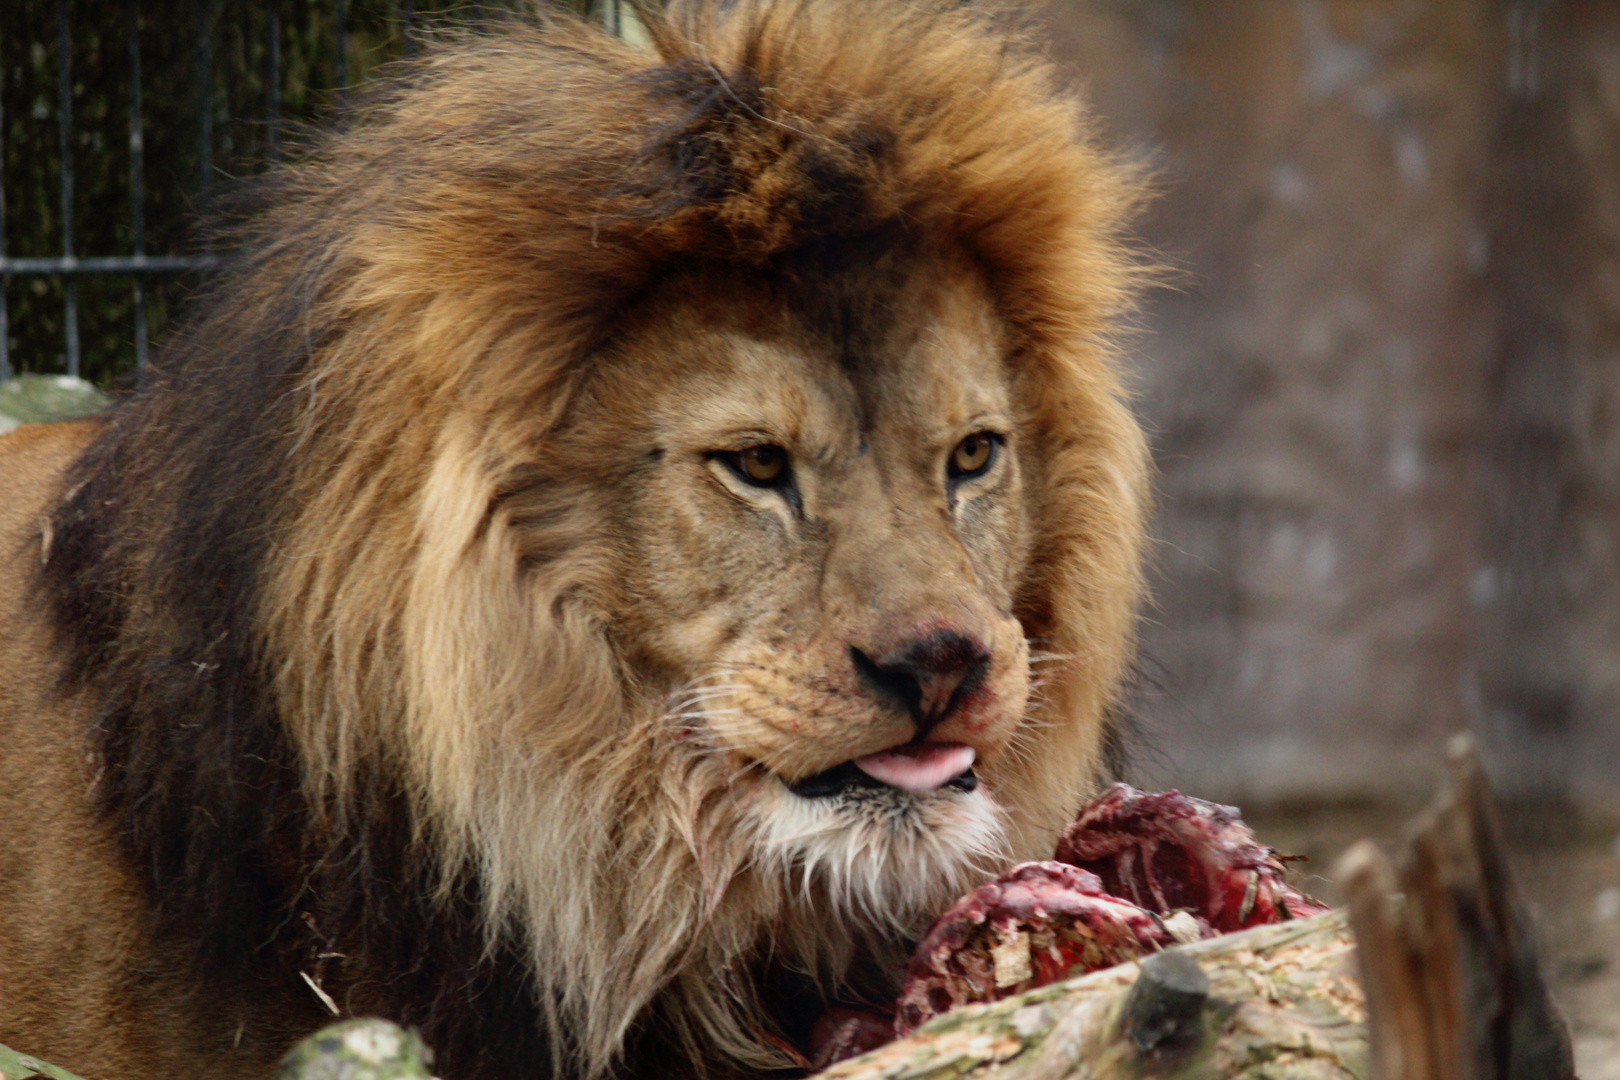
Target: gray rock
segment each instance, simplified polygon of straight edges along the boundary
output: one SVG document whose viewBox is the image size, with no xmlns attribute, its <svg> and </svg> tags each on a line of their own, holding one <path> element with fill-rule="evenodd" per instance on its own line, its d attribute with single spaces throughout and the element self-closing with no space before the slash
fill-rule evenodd
<svg viewBox="0 0 1620 1080">
<path fill-rule="evenodd" d="M 107 407 L 110 399 L 92 384 L 75 376 L 24 374 L 0 383 L 0 434 L 25 423 L 75 419 L 95 414 Z"/>
<path fill-rule="evenodd" d="M 432 1054 L 416 1034 L 381 1019 L 358 1019 L 334 1024 L 317 1032 L 294 1047 L 282 1061 L 277 1080 L 430 1080 Z"/>
</svg>

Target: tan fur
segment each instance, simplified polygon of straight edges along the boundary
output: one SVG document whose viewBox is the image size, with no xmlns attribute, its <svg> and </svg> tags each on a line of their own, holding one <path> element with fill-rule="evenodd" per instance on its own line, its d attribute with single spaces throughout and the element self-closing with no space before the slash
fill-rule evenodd
<svg viewBox="0 0 1620 1080">
<path fill-rule="evenodd" d="M 1129 661 L 1145 493 L 1145 445 L 1123 404 L 1108 333 L 1137 278 L 1117 231 L 1137 192 L 1129 175 L 1092 146 L 1075 104 L 1052 89 L 1050 71 L 950 5 L 744 4 L 731 19 L 679 14 L 660 30 L 662 58 L 564 24 L 453 44 L 429 55 L 418 84 L 317 151 L 255 228 L 268 241 L 251 272 L 266 306 L 300 235 L 318 229 L 328 255 L 306 313 L 319 343 L 290 394 L 285 510 L 255 584 L 258 648 L 321 829 L 340 836 L 359 811 L 357 778 L 386 766 L 406 776 L 413 823 L 447 893 L 470 870 L 480 882 L 489 941 L 515 927 L 529 952 L 538 1008 L 575 1041 L 555 1047 L 560 1071 L 605 1075 L 640 1018 L 656 1011 L 693 1061 L 718 1071 L 785 1064 L 753 979 L 764 967 L 808 971 L 832 994 L 858 969 L 882 968 L 958 892 L 1013 859 L 1042 857 L 1097 775 L 1104 719 Z M 0 1040 L 41 1032 L 73 1065 L 157 1077 L 136 1030 L 189 1031 L 223 1076 L 240 1068 L 198 1005 L 150 1006 L 108 974 L 157 950 L 145 941 L 122 857 L 87 809 L 82 703 L 58 697 L 44 618 L 25 601 L 28 562 L 8 557 L 0 587 L 0 737 L 6 774 L 29 779 L 0 786 L 3 820 L 42 823 L 0 841 Z M 861 683 L 849 650 L 875 655 L 939 626 L 981 637 L 993 655 L 981 690 L 928 736 L 978 751 L 980 791 L 921 794 L 877 811 L 799 798 L 784 784 L 914 738 L 911 721 Z M 677 61 L 721 75 L 754 65 L 764 88 L 721 132 L 734 189 L 654 215 L 641 206 L 662 180 L 634 151 L 661 122 L 626 87 L 626 77 Z M 0 438 L 0 540 L 34 558 L 60 472 L 91 427 Z M 592 57 L 567 73 L 568 98 L 528 144 L 522 123 L 485 131 L 485 112 L 540 107 L 513 98 L 544 39 Z M 810 145 L 864 184 L 853 224 L 814 225 L 792 151 Z M 787 447 L 804 507 L 740 482 L 712 454 L 763 442 Z M 986 478 L 948 489 L 944 464 L 957 441 L 982 429 L 1005 437 L 1004 453 Z M 41 939 L 87 941 L 73 991 L 41 1011 L 26 989 L 51 980 L 61 952 Z M 535 163 L 565 144 L 603 172 L 590 200 Z M 838 297 L 862 329 L 854 347 L 814 307 L 782 302 L 784 290 Z M 86 895 L 92 917 L 33 902 L 28 890 Z M 889 150 L 850 157 L 862 124 L 884 128 Z M 831 263 L 798 254 L 808 235 L 836 250 L 871 245 Z M 117 1016 L 110 1042 L 86 1018 Z"/>
<path fill-rule="evenodd" d="M 0 790 L 0 948 L 0 1044 L 78 1064 L 87 1080 L 183 1075 L 262 1076 L 288 1034 L 282 1032 L 276 1046 L 234 1044 L 234 1022 L 198 1006 L 182 961 L 156 948 L 147 933 L 139 893 L 110 829 L 95 816 L 89 796 L 97 776 L 82 733 L 86 711 L 77 700 L 64 700 L 54 691 L 60 672 L 45 621 L 29 596 L 28 581 L 49 550 L 48 511 L 63 470 L 98 431 L 96 421 L 25 426 L 0 437 L 0 656 L 0 749 L 5 777 Z"/>
</svg>

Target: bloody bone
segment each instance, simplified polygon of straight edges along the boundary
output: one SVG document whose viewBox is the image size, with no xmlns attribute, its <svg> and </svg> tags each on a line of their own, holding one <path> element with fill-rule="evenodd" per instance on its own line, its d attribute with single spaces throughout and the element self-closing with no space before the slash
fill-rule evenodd
<svg viewBox="0 0 1620 1080">
<path fill-rule="evenodd" d="M 1105 893 L 1097 875 L 1056 861 L 1023 863 L 959 900 L 936 923 L 920 943 L 908 967 L 896 1015 L 895 1032 L 903 1035 L 932 1017 L 964 1003 L 997 999 L 1084 972 L 1112 966 L 1172 944 L 1174 940 L 1157 915 Z"/>
<path fill-rule="evenodd" d="M 1104 891 L 1162 915 L 1186 909 L 1219 934 L 1319 913 L 1328 909 L 1286 884 L 1284 860 L 1272 849 L 1259 844 L 1235 808 L 1184 796 L 1180 792 L 1145 793 L 1123 784 L 1114 784 L 1087 805 L 1059 839 L 1055 859 L 1091 871 L 1101 879 Z"/>
</svg>

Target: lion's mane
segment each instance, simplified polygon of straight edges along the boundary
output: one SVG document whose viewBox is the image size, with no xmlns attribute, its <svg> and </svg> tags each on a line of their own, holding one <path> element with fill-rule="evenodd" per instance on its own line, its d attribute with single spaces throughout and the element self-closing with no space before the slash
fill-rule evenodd
<svg viewBox="0 0 1620 1080">
<path fill-rule="evenodd" d="M 510 468 L 569 415 L 579 375 L 645 289 L 682 259 L 753 267 L 890 228 L 954 239 L 980 264 L 1017 339 L 1028 424 L 1043 448 L 1033 570 L 1016 603 L 1027 635 L 1053 654 L 1004 803 L 1010 856 L 1039 854 L 1092 779 L 1131 641 L 1144 493 L 1144 444 L 1122 405 L 1109 334 L 1140 276 L 1119 232 L 1138 192 L 1133 176 L 1095 146 L 1084 113 L 1003 16 L 953 3 L 740 2 L 677 5 L 641 49 L 563 19 L 441 40 L 301 159 L 269 176 L 239 220 L 239 253 L 181 339 L 76 466 L 54 520 L 43 583 L 72 656 L 70 684 L 94 696 L 100 802 L 149 892 L 161 935 L 189 947 L 226 1010 L 273 969 L 305 972 L 353 1012 L 380 1012 L 423 1029 L 450 1075 L 603 1074 L 620 1062 L 705 1061 L 711 1070 L 781 1064 L 755 978 L 771 962 L 833 980 L 888 933 L 882 913 L 790 904 L 799 881 L 753 874 L 727 804 L 726 770 L 711 758 L 661 759 L 652 744 L 655 717 L 635 714 L 596 600 L 615 588 L 617 520 L 569 460 Z"/>
</svg>

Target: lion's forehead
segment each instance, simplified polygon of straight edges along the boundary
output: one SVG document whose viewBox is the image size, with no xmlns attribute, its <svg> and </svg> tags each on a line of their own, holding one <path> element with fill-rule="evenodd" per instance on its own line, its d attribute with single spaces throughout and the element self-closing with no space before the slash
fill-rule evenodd
<svg viewBox="0 0 1620 1080">
<path fill-rule="evenodd" d="M 966 425 L 1005 426 L 1013 410 L 1004 328 L 982 283 L 967 277 L 951 286 L 893 290 L 855 328 L 821 325 L 786 308 L 770 319 L 728 318 L 724 312 L 678 313 L 646 329 L 640 348 L 615 374 L 642 393 L 623 397 L 637 404 L 650 435 L 678 440 L 784 441 L 828 464 L 864 440 L 886 439 L 900 447 L 929 448 L 960 438 Z M 660 360 L 651 370 L 642 362 L 649 353 Z"/>
<path fill-rule="evenodd" d="M 976 418 L 1007 414 L 1009 390 L 985 343 L 962 342 L 956 347 L 932 343 L 901 356 L 873 356 L 856 365 L 812 347 L 718 334 L 693 345 L 705 350 L 714 366 L 710 371 L 684 381 L 656 421 L 663 430 L 703 437 L 715 433 L 780 437 L 797 444 L 794 448 L 826 460 L 855 437 L 887 434 L 907 443 L 931 444 L 948 440 Z"/>
</svg>

